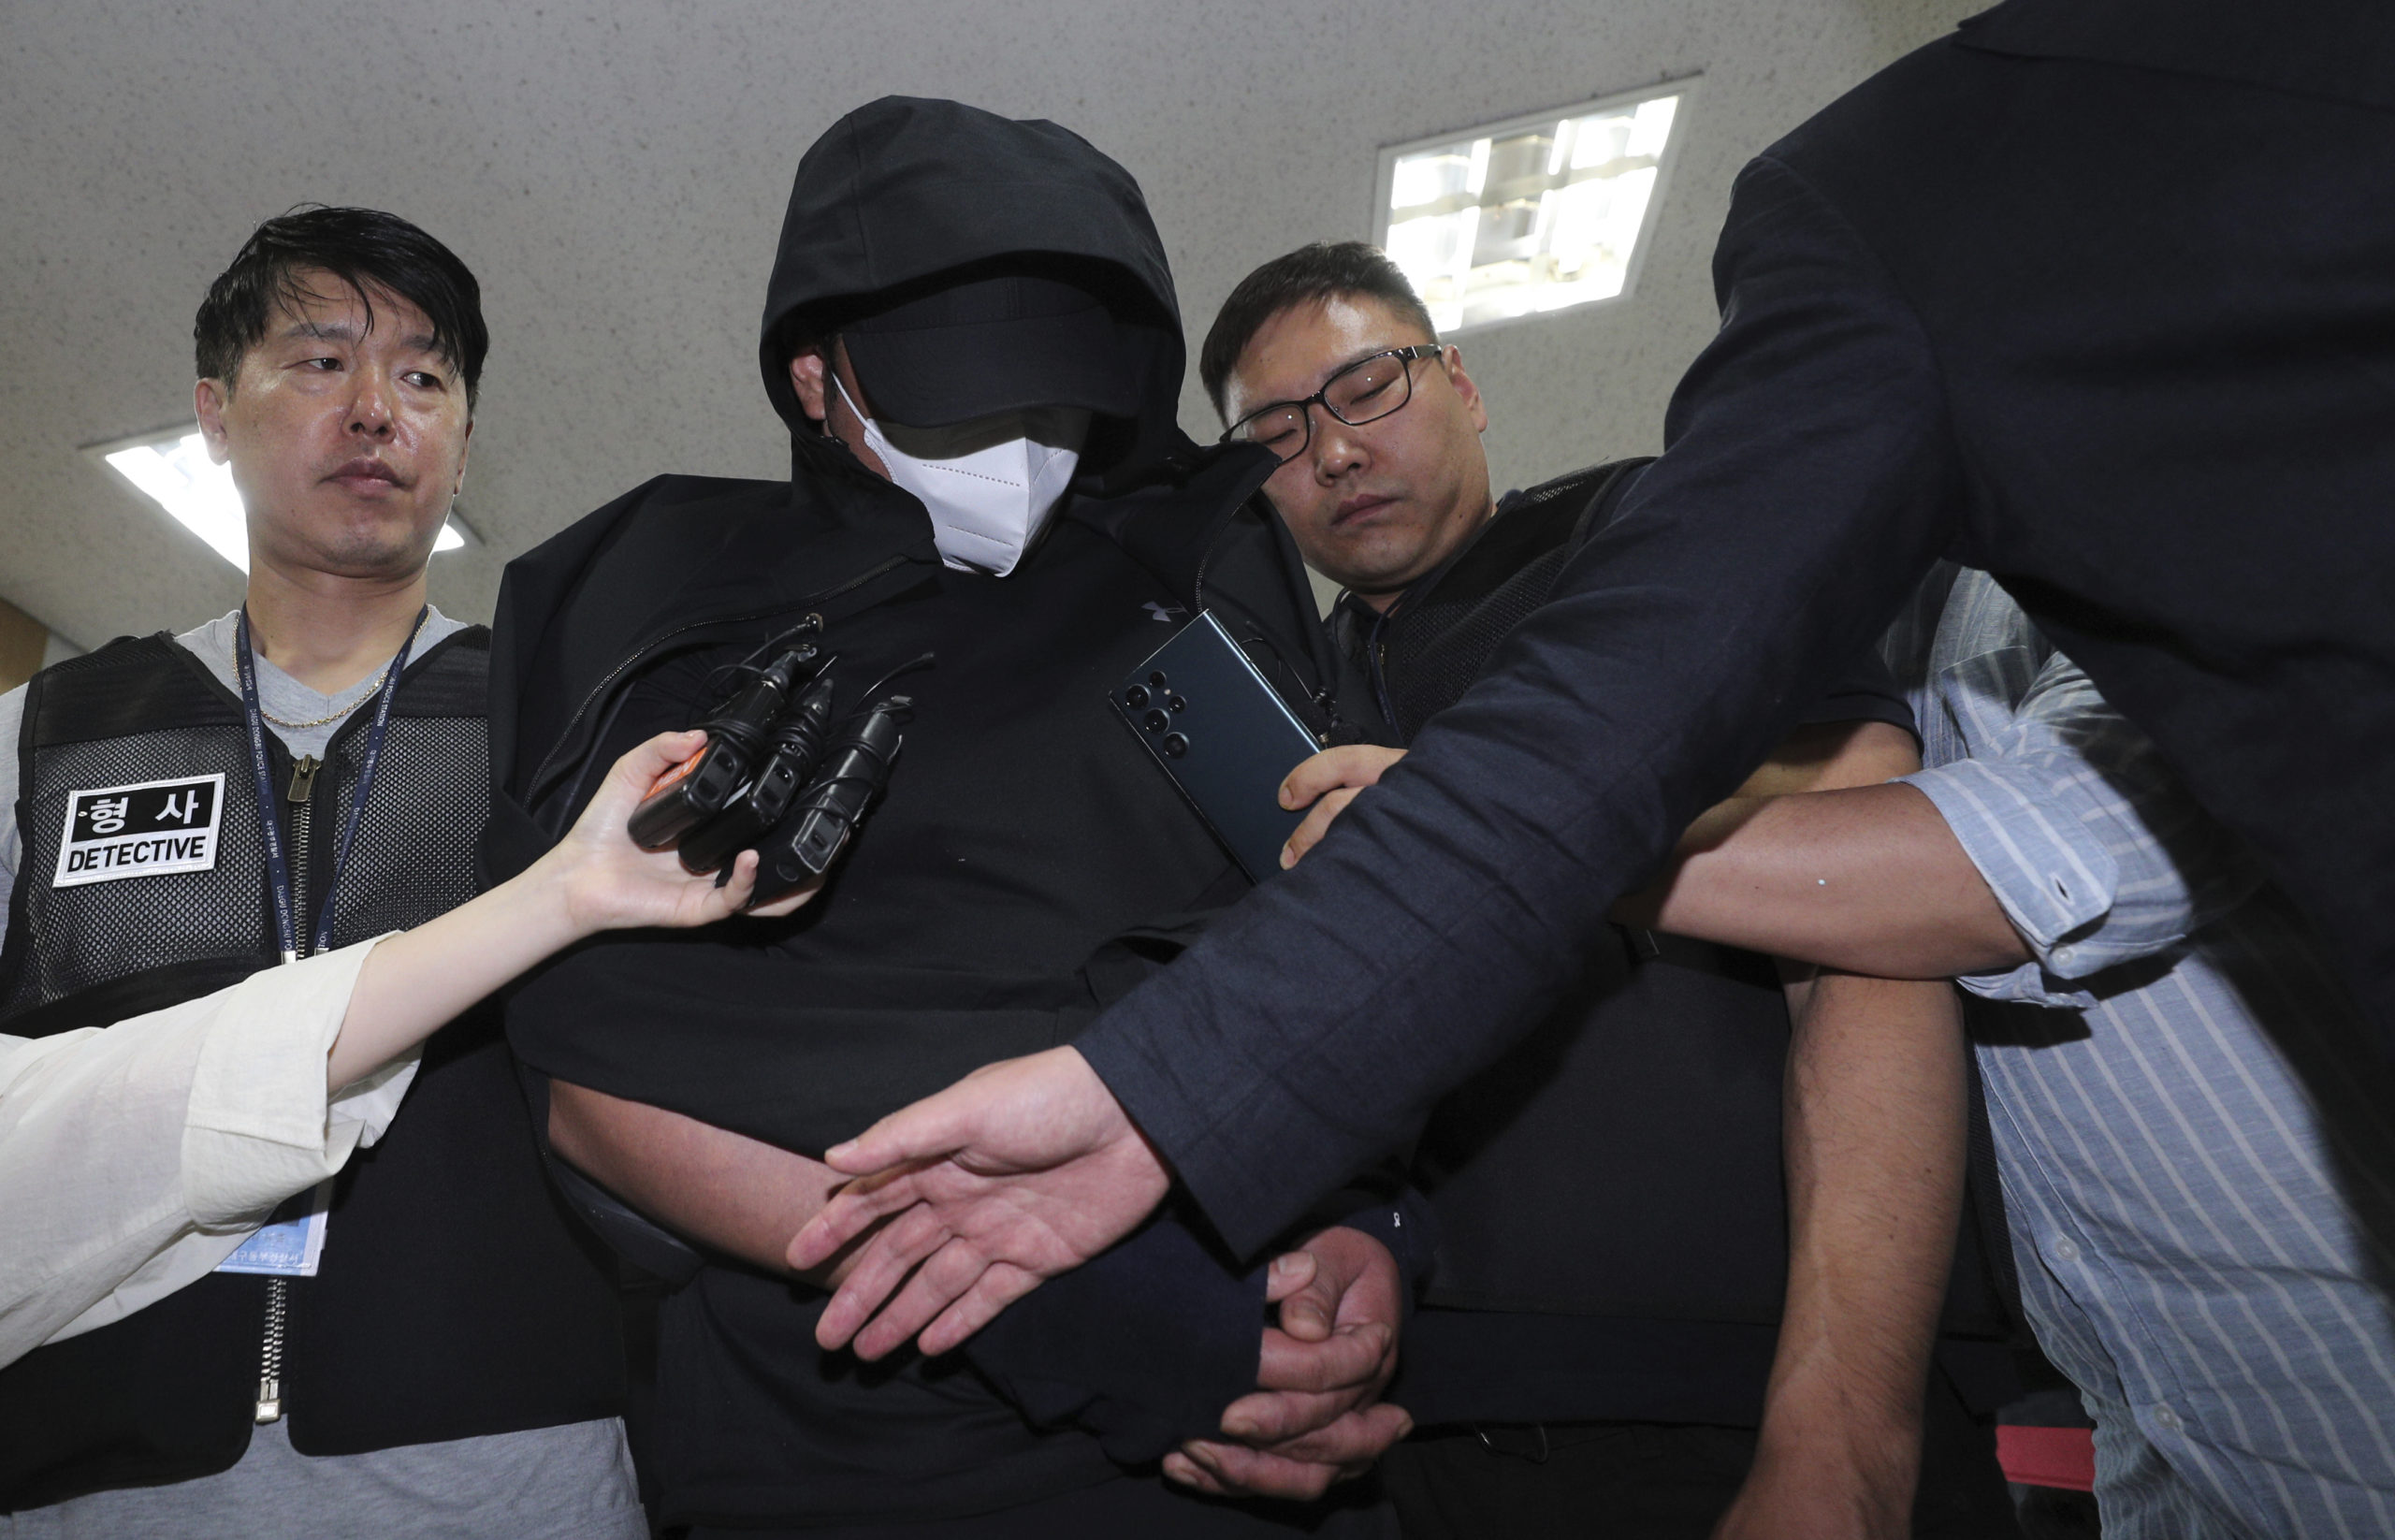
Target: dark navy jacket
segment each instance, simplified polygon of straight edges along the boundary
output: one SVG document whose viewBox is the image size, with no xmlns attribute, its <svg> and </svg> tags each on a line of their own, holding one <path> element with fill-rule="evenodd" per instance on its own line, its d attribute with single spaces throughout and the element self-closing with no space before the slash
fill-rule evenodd
<svg viewBox="0 0 2395 1540">
<path fill-rule="evenodd" d="M 1715 263 L 1724 326 L 1674 398 L 1664 456 L 1470 691 L 1303 864 L 1082 1038 L 1079 1045 L 1229 1238 L 1254 1247 L 1312 1196 L 1415 1125 L 1438 1095 L 1498 1053 L 1558 994 L 1610 900 L 1643 879 L 1694 813 L 1734 787 L 1941 554 L 1990 572 L 2152 739 L 2212 813 L 2250 840 L 2330 940 L 2383 1027 L 2395 1019 L 2395 9 L 2377 0 L 2014 0 L 1873 77 L 1743 171 Z"/>
</svg>

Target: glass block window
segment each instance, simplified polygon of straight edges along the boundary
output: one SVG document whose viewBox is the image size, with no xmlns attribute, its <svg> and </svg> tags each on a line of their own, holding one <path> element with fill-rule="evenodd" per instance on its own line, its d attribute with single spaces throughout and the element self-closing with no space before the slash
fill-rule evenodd
<svg viewBox="0 0 2395 1540">
<path fill-rule="evenodd" d="M 1411 279 L 1442 334 L 1615 298 L 1627 291 L 1675 148 L 1690 81 L 1383 151 L 1376 240 Z"/>
</svg>

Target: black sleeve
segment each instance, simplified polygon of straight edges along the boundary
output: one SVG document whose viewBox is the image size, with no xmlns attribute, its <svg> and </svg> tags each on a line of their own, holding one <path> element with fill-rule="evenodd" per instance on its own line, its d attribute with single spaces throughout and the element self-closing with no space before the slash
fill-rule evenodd
<svg viewBox="0 0 2395 1540">
<path fill-rule="evenodd" d="M 1130 1466 L 1157 1460 L 1186 1439 L 1219 1436 L 1221 1416 L 1232 1402 L 1256 1388 L 1265 1320 L 1265 1267 L 1233 1264 L 1186 1223 L 1162 1215 L 1087 1265 L 1054 1278 L 1010 1306 L 965 1344 L 964 1354 L 1036 1427 L 1077 1426 L 1096 1435 L 1109 1459 Z"/>
<path fill-rule="evenodd" d="M 1267 1267 L 1231 1262 L 1197 1215 L 1167 1212 L 1087 1265 L 1055 1278 L 1011 1305 L 962 1349 L 967 1358 L 1036 1427 L 1077 1426 L 1096 1435 L 1109 1458 L 1127 1466 L 1153 1462 L 1188 1439 L 1218 1436 L 1222 1414 L 1233 1401 L 1257 1387 Z M 1408 1316 L 1415 1293 L 1428 1282 L 1437 1236 L 1429 1202 L 1398 1180 L 1360 1185 L 1281 1241 L 1291 1247 L 1312 1231 L 1336 1224 L 1358 1229 L 1387 1246 L 1400 1270 Z"/>
<path fill-rule="evenodd" d="M 1868 721 L 1883 722 L 1900 728 L 1920 742 L 1920 733 L 1910 706 L 1875 645 L 1866 648 L 1798 719 L 1798 725 L 1817 725 Z"/>
<path fill-rule="evenodd" d="M 1229 1242 L 1250 1255 L 1328 1189 L 1399 1141 L 1441 1094 L 1507 1047 L 1562 989 L 1608 904 L 1655 865 L 1696 812 L 1725 795 L 1879 632 L 1958 527 L 1962 483 L 1935 356 L 1918 321 L 1841 214 L 1793 171 L 1765 158 L 1741 174 L 1716 268 L 1725 324 L 1675 396 L 1663 457 L 1561 574 L 1554 596 L 1499 648 L 1490 670 L 1296 869 L 1269 882 L 1185 956 L 1094 1025 L 1078 1045 Z"/>
</svg>

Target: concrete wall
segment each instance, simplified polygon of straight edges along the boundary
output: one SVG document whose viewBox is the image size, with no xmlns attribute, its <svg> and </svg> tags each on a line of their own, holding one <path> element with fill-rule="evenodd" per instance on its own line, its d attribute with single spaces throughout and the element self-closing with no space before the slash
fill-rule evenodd
<svg viewBox="0 0 2395 1540">
<path fill-rule="evenodd" d="M 0 600 L 0 693 L 23 684 L 36 670 L 83 650 L 51 632 L 41 622 L 7 603 Z M 0 751 L 13 752 L 13 745 L 0 745 Z"/>
</svg>

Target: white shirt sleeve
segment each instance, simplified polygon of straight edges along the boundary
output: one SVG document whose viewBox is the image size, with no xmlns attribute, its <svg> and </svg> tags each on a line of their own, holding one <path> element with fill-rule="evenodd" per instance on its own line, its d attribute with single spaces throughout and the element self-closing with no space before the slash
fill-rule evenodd
<svg viewBox="0 0 2395 1540">
<path fill-rule="evenodd" d="M 327 1054 L 344 1017 L 361 964 L 377 941 L 367 941 L 261 973 L 207 996 L 107 1026 L 29 1039 L 0 1035 L 0 1366 L 40 1344 L 110 1323 L 202 1277 L 233 1252 L 282 1200 L 338 1172 L 355 1148 L 374 1142 L 387 1126 L 416 1071 L 420 1050 L 331 1097 L 325 1083 Z"/>
</svg>

